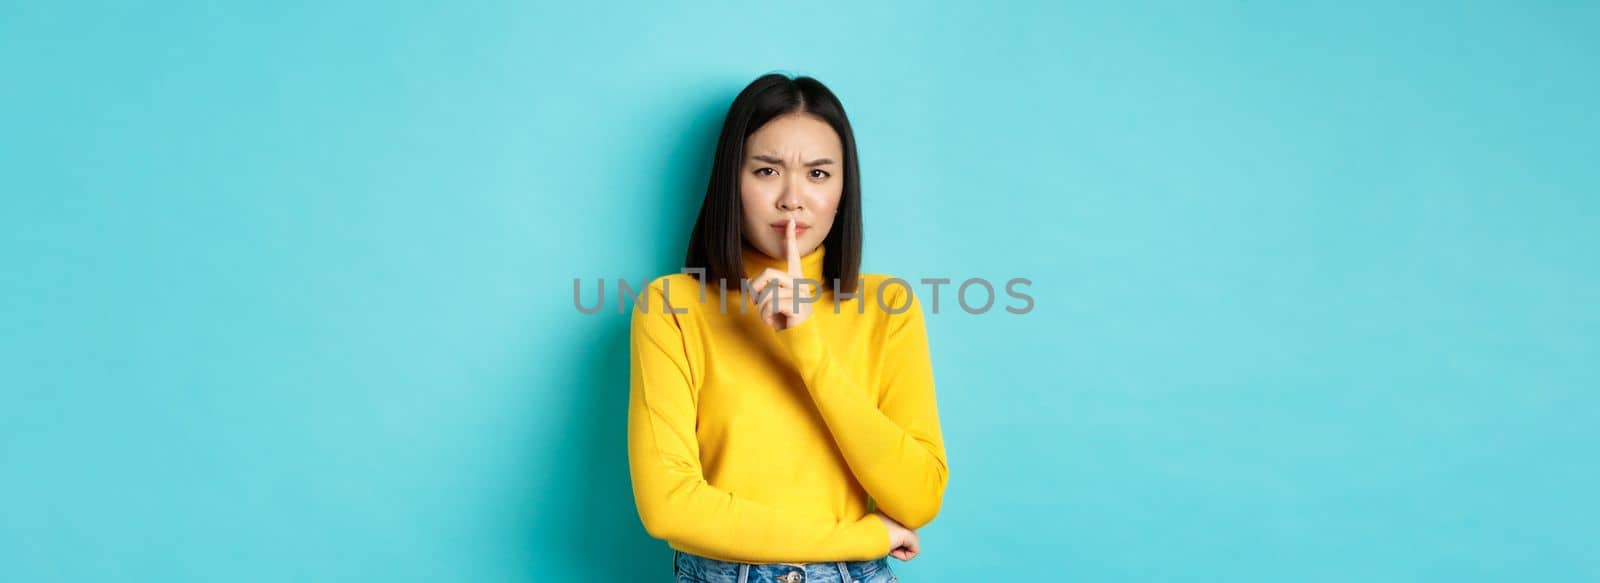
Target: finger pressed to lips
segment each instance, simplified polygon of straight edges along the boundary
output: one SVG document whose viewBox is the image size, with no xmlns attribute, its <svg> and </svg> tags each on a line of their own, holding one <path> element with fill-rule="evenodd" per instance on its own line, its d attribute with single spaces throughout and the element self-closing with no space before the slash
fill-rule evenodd
<svg viewBox="0 0 1600 583">
<path fill-rule="evenodd" d="M 788 270 L 789 274 L 795 277 L 799 277 L 803 274 L 801 257 L 796 235 L 796 224 L 795 220 L 791 218 L 788 222 L 786 230 L 786 251 L 788 262 Z"/>
<path fill-rule="evenodd" d="M 814 293 L 816 283 L 801 283 L 804 276 L 801 250 L 797 238 L 797 231 L 804 230 L 791 218 L 783 223 L 784 237 L 783 241 L 786 270 L 781 271 L 773 268 L 764 269 L 749 285 L 750 296 L 746 298 L 747 302 L 758 306 L 757 314 L 763 321 L 772 326 L 781 328 L 783 324 L 794 325 L 797 319 L 804 319 L 809 312 L 807 305 Z M 768 290 L 775 283 L 776 287 Z"/>
<path fill-rule="evenodd" d="M 772 228 L 778 233 L 780 237 L 786 237 L 787 225 L 787 221 L 771 225 Z M 797 224 L 795 228 L 797 236 L 802 235 L 813 227 L 802 224 Z"/>
</svg>

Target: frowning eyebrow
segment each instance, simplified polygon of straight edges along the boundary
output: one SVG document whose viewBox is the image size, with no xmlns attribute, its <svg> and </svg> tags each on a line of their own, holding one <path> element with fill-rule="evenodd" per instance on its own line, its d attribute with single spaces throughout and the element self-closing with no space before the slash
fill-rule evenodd
<svg viewBox="0 0 1600 583">
<path fill-rule="evenodd" d="M 758 154 L 751 157 L 754 159 L 766 163 L 784 166 L 785 162 L 780 158 L 762 154 Z M 830 158 L 820 158 L 803 164 L 808 167 L 814 167 L 835 164 L 834 160 Z"/>
</svg>

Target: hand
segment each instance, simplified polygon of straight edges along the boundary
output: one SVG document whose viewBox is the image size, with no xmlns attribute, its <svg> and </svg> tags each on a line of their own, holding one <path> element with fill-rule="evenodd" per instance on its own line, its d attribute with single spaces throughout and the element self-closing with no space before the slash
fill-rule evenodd
<svg viewBox="0 0 1600 583">
<path fill-rule="evenodd" d="M 785 330 L 799 325 L 811 315 L 812 286 L 800 284 L 796 279 L 804 277 L 800 250 L 796 241 L 795 222 L 791 218 L 787 223 L 785 244 L 787 257 L 787 273 L 769 268 L 760 273 L 751 284 L 752 297 L 747 300 L 759 306 L 758 313 L 764 322 L 778 330 Z M 769 286 L 777 286 L 771 291 L 763 294 Z"/>
<path fill-rule="evenodd" d="M 920 542 L 916 531 L 909 529 L 880 512 L 872 513 L 883 521 L 889 530 L 891 547 L 890 555 L 902 561 L 910 561 L 920 553 Z"/>
</svg>

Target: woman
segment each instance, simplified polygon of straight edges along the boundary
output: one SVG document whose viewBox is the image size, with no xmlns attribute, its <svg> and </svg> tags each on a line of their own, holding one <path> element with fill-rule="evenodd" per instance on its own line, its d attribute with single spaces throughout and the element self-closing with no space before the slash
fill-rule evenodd
<svg viewBox="0 0 1600 583">
<path fill-rule="evenodd" d="M 908 562 L 920 551 L 916 530 L 933 519 L 940 507 L 948 476 L 921 305 L 904 281 L 859 272 L 863 225 L 854 136 L 844 110 L 832 92 L 815 79 L 772 74 L 753 81 L 731 104 L 716 151 L 709 185 L 688 248 L 685 273 L 655 278 L 636 301 L 631 326 L 631 378 L 628 434 L 630 469 L 636 504 L 646 531 L 672 546 L 678 582 L 897 582 L 885 556 Z"/>
</svg>

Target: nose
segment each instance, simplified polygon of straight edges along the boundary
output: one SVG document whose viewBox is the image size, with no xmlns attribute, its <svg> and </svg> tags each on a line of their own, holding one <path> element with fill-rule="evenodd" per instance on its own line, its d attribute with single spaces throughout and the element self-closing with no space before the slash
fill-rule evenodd
<svg viewBox="0 0 1600 583">
<path fill-rule="evenodd" d="M 799 194 L 804 185 L 798 182 L 801 178 L 800 173 L 781 180 L 782 185 L 777 202 L 777 206 L 781 212 L 794 212 L 803 209 Z"/>
<path fill-rule="evenodd" d="M 791 186 L 784 188 L 776 204 L 780 210 L 787 212 L 791 212 L 804 209 L 797 194 L 797 189 Z"/>
</svg>

